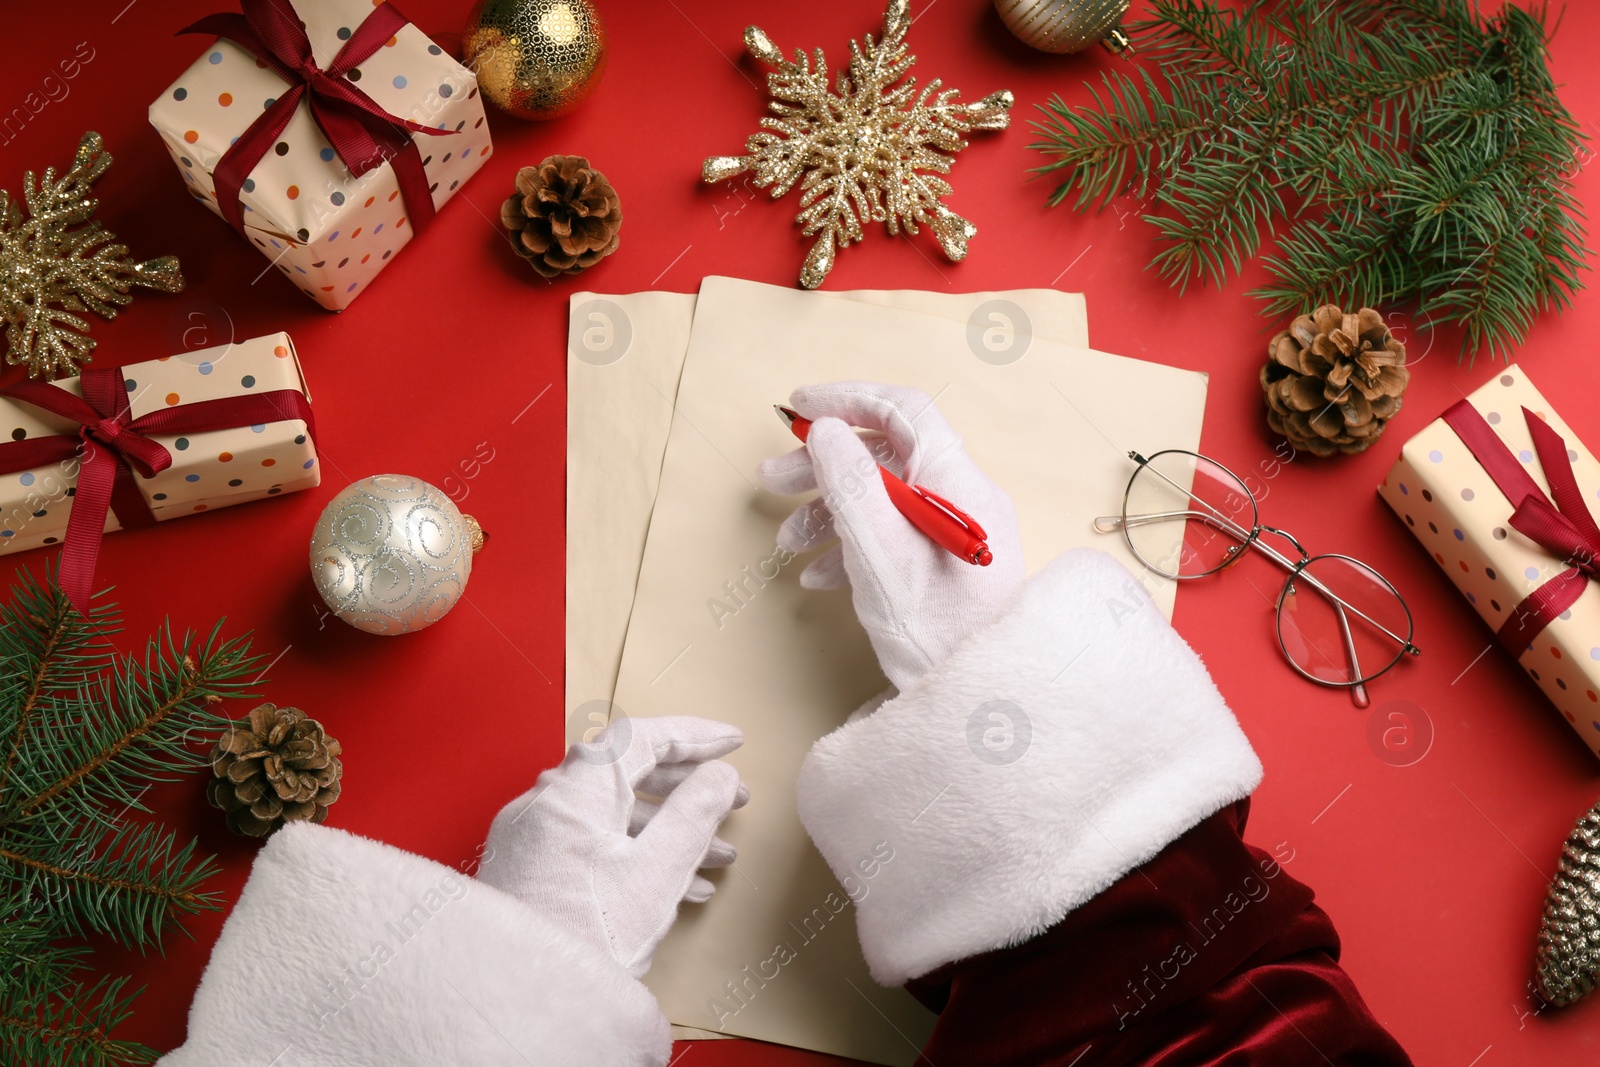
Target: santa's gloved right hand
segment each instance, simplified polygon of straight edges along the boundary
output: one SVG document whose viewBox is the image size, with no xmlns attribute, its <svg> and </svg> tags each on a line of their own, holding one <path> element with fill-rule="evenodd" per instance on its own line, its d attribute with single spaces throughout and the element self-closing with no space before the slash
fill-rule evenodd
<svg viewBox="0 0 1600 1067">
<path fill-rule="evenodd" d="M 809 564 L 799 577 L 807 588 L 851 587 L 855 611 L 868 634 L 886 677 L 901 691 L 942 662 L 963 638 L 994 620 L 1018 592 L 1026 578 L 1015 511 L 1010 499 L 969 458 L 960 439 L 927 395 L 913 388 L 862 382 L 845 382 L 796 389 L 790 405 L 812 423 L 805 447 L 761 463 L 758 476 L 769 490 L 786 495 L 819 489 L 821 494 L 793 512 L 778 530 L 779 547 L 802 553 L 837 535 L 840 543 Z M 994 560 L 989 566 L 975 566 L 934 543 L 895 508 L 876 468 L 880 462 L 909 484 L 920 485 L 956 505 L 983 526 Z"/>
<path fill-rule="evenodd" d="M 716 834 L 723 820 L 749 798 L 735 768 L 720 759 L 742 745 L 743 735 L 733 726 L 694 717 L 621 718 L 614 721 L 591 741 L 574 744 L 561 764 L 541 774 L 535 787 L 502 809 L 491 826 L 478 879 L 520 899 L 550 919 L 594 943 L 636 978 L 648 972 L 654 950 L 669 930 L 681 902 L 704 902 L 715 889 L 697 870 L 731 865 L 736 851 Z M 659 803 L 638 796 L 636 792 L 661 798 Z"/>
</svg>

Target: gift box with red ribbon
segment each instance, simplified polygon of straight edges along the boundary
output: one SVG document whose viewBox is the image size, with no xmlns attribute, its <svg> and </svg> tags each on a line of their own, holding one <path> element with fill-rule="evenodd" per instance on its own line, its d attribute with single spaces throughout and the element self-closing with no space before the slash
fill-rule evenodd
<svg viewBox="0 0 1600 1067">
<path fill-rule="evenodd" d="M 149 108 L 149 120 L 161 135 L 194 196 L 235 227 L 307 295 L 329 310 L 345 308 L 478 169 L 492 150 L 476 78 L 388 4 L 361 0 L 302 0 L 298 9 L 287 0 L 241 0 L 242 11 L 210 15 L 184 30 L 218 38 Z"/>
<path fill-rule="evenodd" d="M 1508 367 L 1409 440 L 1378 491 L 1495 633 L 1495 638 L 1551 700 L 1590 750 L 1600 756 L 1600 589 L 1594 582 L 1600 578 L 1600 465 L 1518 366 Z"/>
<path fill-rule="evenodd" d="M 61 545 L 60 583 L 72 602 L 84 611 L 94 584 L 95 565 L 102 534 L 317 486 L 320 479 L 309 394 L 289 335 L 277 334 L 115 368 L 97 368 L 50 383 L 23 381 L 0 393 L 0 467 L 0 555 L 40 546 Z"/>
</svg>

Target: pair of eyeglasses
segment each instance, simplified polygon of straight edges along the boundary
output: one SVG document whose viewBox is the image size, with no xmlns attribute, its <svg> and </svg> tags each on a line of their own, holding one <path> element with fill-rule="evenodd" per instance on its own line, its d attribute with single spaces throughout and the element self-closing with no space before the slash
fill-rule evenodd
<svg viewBox="0 0 1600 1067">
<path fill-rule="evenodd" d="M 1395 587 L 1373 568 L 1349 556 L 1334 554 L 1311 555 L 1291 533 L 1261 523 L 1256 498 L 1238 476 L 1217 461 L 1186 450 L 1166 450 L 1148 457 L 1128 452 L 1137 467 L 1125 491 L 1121 515 L 1098 517 L 1093 524 L 1100 533 L 1121 532 L 1136 557 L 1154 573 L 1173 580 L 1192 580 L 1216 574 L 1239 562 L 1252 547 L 1288 573 L 1275 605 L 1277 638 L 1284 657 L 1297 672 L 1316 684 L 1349 689 L 1358 708 L 1369 706 L 1366 685 L 1407 656 L 1418 656 L 1411 613 Z M 1261 541 L 1266 533 L 1283 539 L 1295 550 L 1289 555 Z"/>
</svg>

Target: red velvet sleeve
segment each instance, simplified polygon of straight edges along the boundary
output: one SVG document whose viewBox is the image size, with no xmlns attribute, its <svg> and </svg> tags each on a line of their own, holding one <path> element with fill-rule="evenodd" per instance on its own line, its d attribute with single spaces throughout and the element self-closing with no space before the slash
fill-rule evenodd
<svg viewBox="0 0 1600 1067">
<path fill-rule="evenodd" d="M 1367 1007 L 1338 961 L 1340 944 L 1331 921 L 1313 902 L 1312 890 L 1291 877 L 1272 856 L 1241 841 L 1249 803 L 1246 799 L 1217 812 L 1041 935 L 1022 944 L 952 963 L 906 986 L 940 1017 L 921 1063 L 945 1067 L 1155 1065 L 1198 1067 L 1316 1064 L 1409 1067 L 1411 1061 Z"/>
</svg>

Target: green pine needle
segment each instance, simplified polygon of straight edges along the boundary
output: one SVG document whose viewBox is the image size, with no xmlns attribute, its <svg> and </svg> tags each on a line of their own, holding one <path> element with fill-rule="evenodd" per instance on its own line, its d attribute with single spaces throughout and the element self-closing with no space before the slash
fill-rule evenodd
<svg viewBox="0 0 1600 1067">
<path fill-rule="evenodd" d="M 162 629 L 138 656 L 120 654 L 113 640 L 121 625 L 114 605 L 96 604 L 86 618 L 73 609 L 49 573 L 42 584 L 23 571 L 6 604 L 0 606 L 0 1063 L 100 1066 L 153 1063 L 153 1050 L 112 1037 L 138 993 L 125 991 L 126 978 L 83 979 L 89 950 L 77 940 L 95 934 L 144 951 L 158 947 L 184 916 L 219 907 L 219 897 L 203 888 L 218 866 L 164 826 L 135 818 L 149 783 L 174 779 L 206 766 L 205 756 L 190 742 L 215 739 L 226 720 L 211 709 L 224 698 L 244 696 L 259 665 L 245 639 L 223 640 L 219 625 L 204 636 Z"/>
<path fill-rule="evenodd" d="M 1035 148 L 1048 158 L 1036 171 L 1061 178 L 1048 201 L 1083 211 L 1129 196 L 1140 201 L 1161 245 L 1150 266 L 1181 291 L 1195 281 L 1223 283 L 1271 245 L 1263 260 L 1273 280 L 1255 292 L 1272 314 L 1299 313 L 1329 302 L 1353 307 L 1415 301 L 1425 322 L 1460 324 L 1466 351 L 1508 355 L 1542 311 L 1569 305 L 1585 264 L 1583 213 L 1572 195 L 1572 176 L 1591 156 L 1548 71 L 1546 13 L 1510 5 L 1486 19 L 1469 0 L 1249 0 L 1243 7 L 1221 8 L 1216 0 L 1153 0 L 1154 18 L 1130 27 L 1142 65 L 1137 78 L 1113 69 L 1088 90 L 1094 103 L 1076 110 L 1057 97 L 1042 106 Z"/>
</svg>

